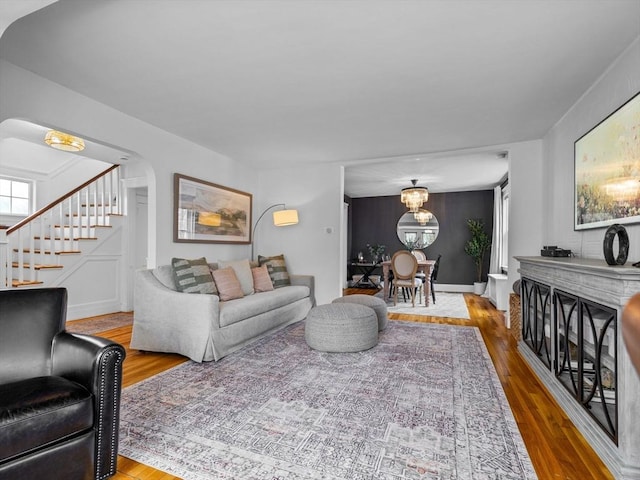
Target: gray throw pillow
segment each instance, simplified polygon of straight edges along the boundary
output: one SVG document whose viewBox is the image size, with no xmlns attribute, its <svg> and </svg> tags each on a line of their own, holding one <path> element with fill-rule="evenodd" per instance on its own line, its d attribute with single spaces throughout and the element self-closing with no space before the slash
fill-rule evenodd
<svg viewBox="0 0 640 480">
<path fill-rule="evenodd" d="M 192 259 L 173 258 L 171 263 L 174 280 L 177 291 L 186 293 L 209 294 L 218 294 L 208 263 L 203 256 L 202 258 Z"/>
</svg>

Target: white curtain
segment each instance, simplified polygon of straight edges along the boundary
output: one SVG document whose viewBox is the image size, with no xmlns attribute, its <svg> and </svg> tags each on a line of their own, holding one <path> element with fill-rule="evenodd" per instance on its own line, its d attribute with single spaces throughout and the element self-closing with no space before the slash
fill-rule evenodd
<svg viewBox="0 0 640 480">
<path fill-rule="evenodd" d="M 501 240 L 502 236 L 502 190 L 501 186 L 496 186 L 494 189 L 494 201 L 493 224 L 492 242 L 491 251 L 489 273 L 501 273 L 501 264 L 500 266 L 502 244 Z"/>
</svg>

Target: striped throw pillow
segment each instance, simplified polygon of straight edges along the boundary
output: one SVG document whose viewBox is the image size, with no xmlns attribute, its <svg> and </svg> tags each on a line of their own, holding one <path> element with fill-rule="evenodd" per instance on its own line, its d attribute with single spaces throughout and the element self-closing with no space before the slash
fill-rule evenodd
<svg viewBox="0 0 640 480">
<path fill-rule="evenodd" d="M 273 284 L 275 289 L 291 285 L 290 278 L 287 270 L 284 255 L 280 255 L 268 257 L 258 256 L 259 266 L 266 265 Z"/>
<path fill-rule="evenodd" d="M 205 257 L 193 259 L 172 258 L 172 270 L 175 284 L 177 291 L 186 293 L 209 294 L 217 294 L 215 284 Z"/>
</svg>

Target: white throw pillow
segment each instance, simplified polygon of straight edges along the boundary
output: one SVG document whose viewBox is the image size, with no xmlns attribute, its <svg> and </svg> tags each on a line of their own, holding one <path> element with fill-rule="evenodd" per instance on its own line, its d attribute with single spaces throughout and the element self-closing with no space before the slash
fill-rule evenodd
<svg viewBox="0 0 640 480">
<path fill-rule="evenodd" d="M 218 266 L 220 269 L 230 267 L 233 269 L 240 284 L 244 295 L 249 295 L 254 293 L 253 278 L 249 261 L 248 259 L 243 259 L 241 260 L 234 260 L 228 261 L 218 260 Z"/>
</svg>

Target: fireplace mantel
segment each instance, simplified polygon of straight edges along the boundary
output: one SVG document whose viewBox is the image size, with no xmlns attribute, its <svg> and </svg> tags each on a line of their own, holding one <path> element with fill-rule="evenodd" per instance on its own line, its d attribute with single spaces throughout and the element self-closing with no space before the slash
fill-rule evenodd
<svg viewBox="0 0 640 480">
<path fill-rule="evenodd" d="M 519 345 L 519 350 L 532 368 L 617 479 L 640 479 L 640 384 L 640 380 L 625 349 L 620 324 L 622 310 L 631 296 L 640 291 L 640 269 L 630 266 L 608 266 L 604 260 L 571 258 L 537 257 L 515 257 L 520 263 L 519 271 L 525 284 L 533 285 L 545 294 L 535 301 L 535 309 L 525 301 L 533 297 L 522 297 L 523 339 Z M 593 412 L 584 407 L 575 396 L 583 392 L 582 387 L 573 392 L 562 382 L 558 367 L 568 355 L 565 341 L 568 337 L 559 326 L 563 322 L 561 302 L 563 298 L 573 299 L 577 305 L 587 305 L 585 312 L 591 307 L 610 313 L 614 320 L 609 326 L 611 339 L 606 350 L 615 361 L 617 420 L 617 429 L 614 435 L 605 431 L 594 418 Z M 542 339 L 549 343 L 536 352 L 532 345 L 542 344 L 524 339 L 525 317 L 532 314 L 533 309 L 545 317 L 533 322 L 542 325 Z M 587 336 L 587 320 L 574 313 L 573 324 L 583 324 L 582 330 Z M 582 369 L 583 376 L 577 377 L 587 379 L 586 369 Z M 544 301 L 548 301 L 548 306 L 540 305 Z M 588 345 L 588 340 L 584 339 L 584 345 Z"/>
</svg>

